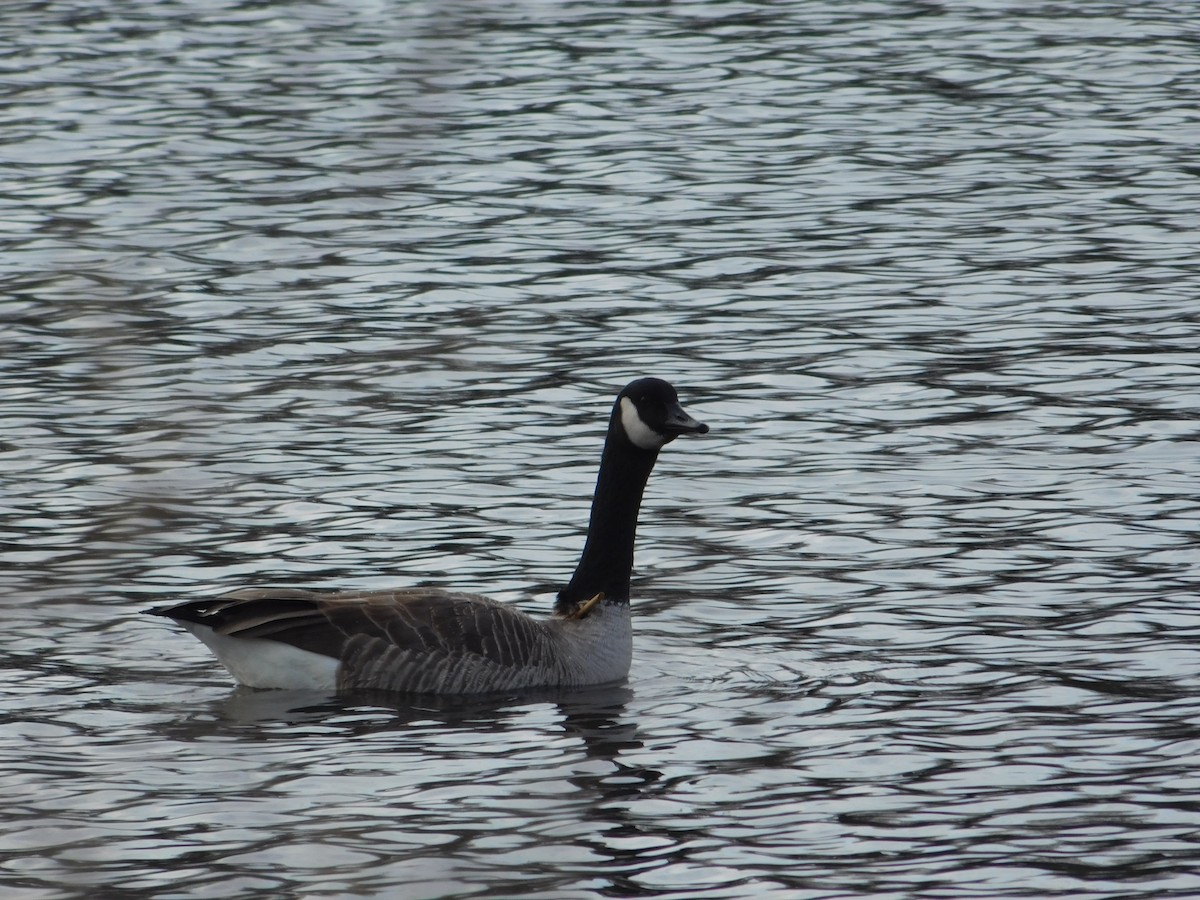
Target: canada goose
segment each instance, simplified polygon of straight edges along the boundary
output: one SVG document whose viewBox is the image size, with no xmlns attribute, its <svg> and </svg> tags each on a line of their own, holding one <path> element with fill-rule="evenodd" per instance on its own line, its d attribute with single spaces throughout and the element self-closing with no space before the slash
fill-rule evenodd
<svg viewBox="0 0 1200 900">
<path fill-rule="evenodd" d="M 432 589 L 330 593 L 294 589 L 250 588 L 220 597 L 147 610 L 175 620 L 206 644 L 240 684 L 260 688 L 339 690 L 371 689 L 409 693 L 460 695 L 538 687 L 573 687 L 618 681 L 629 674 L 632 645 L 629 597 L 636 525 L 643 491 L 660 449 L 681 434 L 708 432 L 708 427 L 689 416 L 679 404 L 675 388 L 659 378 L 642 378 L 627 385 L 617 396 L 605 440 L 583 552 L 570 582 L 559 592 L 552 617 L 540 619 L 483 596 Z"/>
</svg>

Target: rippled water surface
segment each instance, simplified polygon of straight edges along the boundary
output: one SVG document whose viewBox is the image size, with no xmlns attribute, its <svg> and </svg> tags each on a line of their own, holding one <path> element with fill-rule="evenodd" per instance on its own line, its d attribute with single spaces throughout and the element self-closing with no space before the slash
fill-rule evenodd
<svg viewBox="0 0 1200 900">
<path fill-rule="evenodd" d="M 1024 2 L 398 3 L 117 2 L 7 3 L 1 13 L 0 596 L 5 617 L 0 742 L 0 878 L 5 898 L 136 896 L 1165 898 L 1200 896 L 1200 638 L 1197 462 L 1200 320 L 1199 14 L 1190 3 Z M 544 611 L 578 555 L 608 405 L 620 384 L 641 373 L 669 377 L 712 434 L 668 447 L 650 484 L 638 539 L 634 671 L 623 687 L 459 703 L 239 691 L 199 644 L 141 608 L 249 584 L 458 587 Z"/>
</svg>

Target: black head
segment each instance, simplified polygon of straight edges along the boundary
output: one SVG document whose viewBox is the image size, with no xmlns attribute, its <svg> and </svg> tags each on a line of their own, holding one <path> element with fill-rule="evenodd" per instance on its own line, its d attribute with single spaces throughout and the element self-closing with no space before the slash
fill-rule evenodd
<svg viewBox="0 0 1200 900">
<path fill-rule="evenodd" d="M 679 404 L 677 393 L 673 386 L 661 379 L 649 377 L 632 381 L 618 395 L 614 412 L 614 422 L 619 424 L 624 434 L 632 444 L 642 450 L 655 451 L 682 434 L 705 434 L 710 428 L 691 417 Z"/>
</svg>

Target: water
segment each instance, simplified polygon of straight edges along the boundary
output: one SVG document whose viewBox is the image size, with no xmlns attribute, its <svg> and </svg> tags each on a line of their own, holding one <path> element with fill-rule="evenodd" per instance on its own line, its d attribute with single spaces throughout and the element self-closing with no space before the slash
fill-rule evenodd
<svg viewBox="0 0 1200 900">
<path fill-rule="evenodd" d="M 1196 445 L 1200 324 L 1195 11 L 1176 3 L 380 3 L 8 3 L 0 17 L 4 67 L 0 396 L 0 588 L 6 620 L 0 743 L 0 880 L 6 897 L 147 896 L 1166 898 L 1200 896 Z M 669 376 L 712 434 L 668 447 L 651 482 L 639 537 L 634 668 L 627 686 L 446 704 L 237 691 L 198 643 L 138 611 L 151 603 L 258 583 L 350 588 L 426 584 L 478 590 L 540 612 L 574 564 L 611 394 L 636 374 Z"/>
</svg>

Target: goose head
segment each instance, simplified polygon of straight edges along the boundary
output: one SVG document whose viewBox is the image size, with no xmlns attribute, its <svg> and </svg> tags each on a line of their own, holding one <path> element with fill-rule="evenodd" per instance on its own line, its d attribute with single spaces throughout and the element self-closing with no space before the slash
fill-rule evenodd
<svg viewBox="0 0 1200 900">
<path fill-rule="evenodd" d="M 633 446 L 643 451 L 656 452 L 681 434 L 703 434 L 709 431 L 708 426 L 694 419 L 679 404 L 677 392 L 672 385 L 661 379 L 648 377 L 636 380 L 627 385 L 617 397 L 613 426 L 619 429 Z"/>
</svg>

